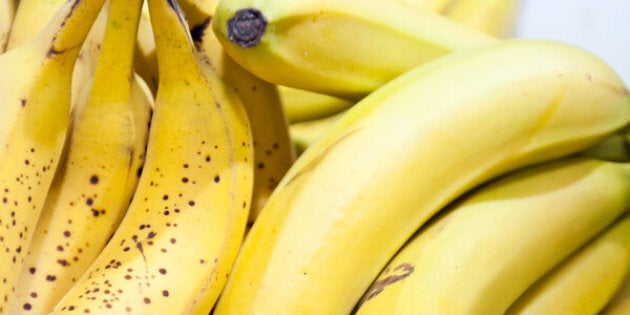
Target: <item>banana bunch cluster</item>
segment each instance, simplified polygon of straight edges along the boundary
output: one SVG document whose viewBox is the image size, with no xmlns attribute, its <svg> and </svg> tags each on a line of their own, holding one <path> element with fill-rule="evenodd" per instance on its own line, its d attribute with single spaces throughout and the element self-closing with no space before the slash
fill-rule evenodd
<svg viewBox="0 0 630 315">
<path fill-rule="evenodd" d="M 630 93 L 625 82 L 599 57 L 573 46 L 552 41 L 510 38 L 519 3 L 514 0 L 290 0 L 0 0 L 0 314 L 594 314 L 628 314 L 630 307 Z"/>
</svg>

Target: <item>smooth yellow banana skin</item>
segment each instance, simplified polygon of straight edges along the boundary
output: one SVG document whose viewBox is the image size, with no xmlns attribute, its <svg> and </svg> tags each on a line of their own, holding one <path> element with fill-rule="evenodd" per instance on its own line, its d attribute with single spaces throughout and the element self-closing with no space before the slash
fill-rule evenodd
<svg viewBox="0 0 630 315">
<path fill-rule="evenodd" d="M 86 0 L 82 1 L 68 1 L 43 31 L 31 41 L 0 56 L 0 93 L 3 97 L 0 103 L 0 176 L 0 259 L 0 313 L 7 313 L 18 277 L 49 188 L 59 161 L 66 137 L 69 120 L 71 75 L 79 49 L 102 5 L 103 0 Z"/>
<path fill-rule="evenodd" d="M 516 0 L 455 0 L 443 10 L 443 14 L 447 17 L 462 24 L 479 30 L 496 37 L 501 38 L 507 38 L 513 36 L 515 30 L 518 12 L 522 1 Z"/>
<path fill-rule="evenodd" d="M 15 13 L 17 6 L 17 0 L 0 0 L 0 53 L 4 52 L 6 48 L 7 43 L 12 26 Z"/>
<path fill-rule="evenodd" d="M 156 94 L 159 78 L 157 62 L 157 58 L 155 50 L 155 44 L 153 30 L 150 20 L 150 16 L 147 2 L 145 1 L 143 5 L 141 18 L 138 27 L 137 40 L 134 58 L 134 69 L 147 85 L 154 96 Z"/>
<path fill-rule="evenodd" d="M 399 1 L 384 0 L 370 1 L 304 0 L 296 1 L 232 0 L 218 3 L 212 23 L 213 28 L 227 53 L 239 64 L 257 76 L 272 83 L 305 89 L 356 101 L 409 69 L 457 50 L 494 43 L 498 39 L 450 20 L 440 14 Z M 233 24 L 253 27 L 228 28 L 228 22 L 236 16 L 254 22 Z M 252 8 L 261 13 L 257 18 L 247 19 L 241 12 L 251 12 Z M 263 20 L 267 22 L 265 28 L 251 26 L 264 24 Z M 243 36 L 231 36 L 237 33 Z"/>
<path fill-rule="evenodd" d="M 55 307 L 52 314 L 87 312 L 94 314 L 208 314 L 225 283 L 245 230 L 253 183 L 253 155 L 252 140 L 246 113 L 237 95 L 198 61 L 185 23 L 174 1 L 163 0 L 149 0 L 149 6 L 155 37 L 160 75 L 160 81 L 150 128 L 145 165 L 132 202 L 123 220 L 108 244 L 83 276 Z"/>
<path fill-rule="evenodd" d="M 244 243 L 227 286 L 215 310 L 215 314 L 240 313 L 322 314 L 349 312 L 392 256 L 413 233 L 440 209 L 466 191 L 488 179 L 523 166 L 571 154 L 591 145 L 626 126 L 630 118 L 630 95 L 619 76 L 598 58 L 576 47 L 549 41 L 513 39 L 475 49 L 457 52 L 415 69 L 387 84 L 349 109 L 343 117 L 296 160 L 272 195 Z"/>
<path fill-rule="evenodd" d="M 630 313 L 630 275 L 628 275 L 619 289 L 614 296 L 604 308 L 599 314 L 606 315 L 624 315 Z"/>
<path fill-rule="evenodd" d="M 68 145 L 67 156 L 56 175 L 39 221 L 20 276 L 11 308 L 12 312 L 18 313 L 27 308 L 31 314 L 47 314 L 94 260 L 116 229 L 128 206 L 137 184 L 138 172 L 144 157 L 152 99 L 140 85 L 133 73 L 132 64 L 137 25 L 142 1 L 114 0 L 103 9 L 109 11 L 106 34 L 90 93 L 76 118 Z"/>
<path fill-rule="evenodd" d="M 299 155 L 306 150 L 310 145 L 314 143 L 336 122 L 346 113 L 343 111 L 338 113 L 322 118 L 307 121 L 303 121 L 290 124 L 289 129 L 292 141 L 294 144 Z"/>
<path fill-rule="evenodd" d="M 630 216 L 626 215 L 612 226 L 569 257 L 530 288 L 509 308 L 506 314 L 598 314 L 607 303 L 621 287 L 630 268 Z"/>
<path fill-rule="evenodd" d="M 510 174 L 477 189 L 450 208 L 429 225 L 421 229 L 394 257 L 363 297 L 357 314 L 501 314 L 533 283 L 621 216 L 630 205 L 630 166 L 590 159 L 580 158 L 547 163 Z M 566 314 L 564 311 L 539 314 Z"/>
<path fill-rule="evenodd" d="M 294 88 L 286 86 L 278 86 L 278 90 L 280 95 L 281 101 L 288 120 L 291 124 L 305 121 L 316 120 L 327 117 L 340 112 L 354 105 L 356 102 L 332 96 L 306 90 Z"/>
</svg>

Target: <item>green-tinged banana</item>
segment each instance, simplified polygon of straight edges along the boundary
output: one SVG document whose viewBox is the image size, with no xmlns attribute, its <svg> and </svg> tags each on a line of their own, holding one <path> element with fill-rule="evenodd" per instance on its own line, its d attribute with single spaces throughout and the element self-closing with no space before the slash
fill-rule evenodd
<svg viewBox="0 0 630 315">
<path fill-rule="evenodd" d="M 540 315 L 549 314 L 598 314 L 622 286 L 630 268 L 630 216 L 626 215 L 607 230 L 573 254 L 532 286 L 507 310 L 506 314 L 536 314 Z M 626 183 L 630 183 L 630 179 L 626 178 Z M 567 215 L 572 216 L 573 212 Z"/>
<path fill-rule="evenodd" d="M 151 124 L 144 168 L 135 194 L 124 218 L 109 242 L 91 266 L 55 307 L 52 314 L 73 314 L 77 312 L 96 314 L 208 314 L 225 283 L 245 231 L 253 184 L 253 148 L 247 115 L 237 95 L 198 60 L 187 26 L 175 0 L 149 0 L 149 7 L 155 38 L 160 78 Z"/>
<path fill-rule="evenodd" d="M 69 123 L 71 80 L 74 65 L 81 46 L 102 5 L 104 0 L 75 0 L 67 2 L 37 36 L 27 43 L 0 55 L 0 131 L 0 282 L 0 313 L 6 313 L 13 297 L 17 279 L 23 265 L 25 257 L 63 149 Z"/>
<path fill-rule="evenodd" d="M 464 25 L 477 29 L 496 37 L 503 38 L 513 37 L 521 1 L 519 0 L 456 0 L 446 7 L 443 13 L 445 16 Z"/>
<path fill-rule="evenodd" d="M 278 89 L 283 107 L 285 111 L 287 118 L 290 123 L 294 123 L 321 119 L 340 112 L 352 106 L 355 102 L 333 96 L 296 88 L 285 86 L 278 86 Z"/>
<path fill-rule="evenodd" d="M 138 27 L 137 40 L 134 59 L 134 69 L 146 83 L 153 95 L 155 95 L 157 91 L 158 81 L 158 75 L 157 58 L 155 50 L 155 44 L 153 31 L 150 20 L 150 16 L 147 1 L 143 5 L 141 18 Z"/>
<path fill-rule="evenodd" d="M 593 146 L 581 152 L 584 156 L 588 156 L 606 160 L 622 162 L 630 162 L 630 142 L 627 137 L 630 135 L 630 128 L 626 128 L 626 130 L 615 134 L 599 142 Z"/>
<path fill-rule="evenodd" d="M 497 39 L 449 19 L 437 13 L 396 0 L 357 1 L 349 0 L 296 0 L 292 1 L 252 0 L 232 0 L 219 2 L 211 25 L 228 54 L 243 67 L 262 79 L 276 84 L 300 88 L 353 100 L 357 100 L 411 68 L 457 50 L 494 43 Z"/>
<path fill-rule="evenodd" d="M 268 198 L 294 161 L 296 156 L 295 150 L 290 138 L 287 121 L 282 103 L 276 86 L 260 79 L 238 65 L 224 52 L 220 43 L 208 25 L 213 15 L 206 15 L 205 19 L 197 25 L 190 25 L 194 41 L 204 61 L 225 81 L 228 86 L 232 87 L 241 99 L 247 112 L 252 130 L 254 149 L 254 185 L 249 220 L 250 225 L 254 222 Z M 185 1 L 181 3 L 203 2 L 209 8 L 212 1 Z M 198 20 L 202 16 L 197 12 Z"/>
<path fill-rule="evenodd" d="M 112 0 L 106 8 L 108 15 L 105 35 L 93 82 L 85 105 L 81 105 L 81 110 L 76 116 L 69 141 L 67 155 L 56 175 L 25 259 L 25 264 L 17 284 L 11 308 L 13 314 L 27 309 L 33 314 L 47 314 L 94 260 L 114 232 L 128 206 L 136 186 L 139 168 L 144 156 L 152 98 L 140 85 L 133 73 L 132 62 L 138 21 L 143 0 Z"/>
<path fill-rule="evenodd" d="M 630 275 L 627 275 L 625 280 L 621 287 L 615 294 L 613 298 L 611 299 L 600 313 L 602 315 L 623 315 L 630 314 Z"/>
<path fill-rule="evenodd" d="M 12 26 L 17 6 L 17 0 L 0 0 L 0 53 L 4 52 Z"/>
<path fill-rule="evenodd" d="M 517 168 L 574 153 L 589 146 L 626 126 L 630 120 L 630 94 L 618 74 L 599 58 L 577 47 L 551 41 L 509 39 L 490 45 L 453 53 L 414 69 L 388 83 L 353 106 L 321 137 L 298 158 L 271 196 L 244 242 L 225 290 L 215 310 L 216 315 L 231 313 L 314 314 L 348 313 L 391 257 L 416 230 L 437 212 L 464 192 L 489 179 Z"/>
<path fill-rule="evenodd" d="M 604 230 L 630 207 L 630 165 L 582 158 L 556 161 L 514 172 L 471 192 L 418 232 L 392 259 L 364 295 L 358 306 L 357 315 L 378 314 L 503 314 L 514 301 L 534 283 L 588 241 Z"/>
<path fill-rule="evenodd" d="M 289 129 L 292 141 L 295 146 L 298 153 L 299 154 L 303 153 L 311 144 L 316 142 L 318 138 L 322 136 L 335 122 L 341 118 L 345 111 L 343 111 L 327 117 L 307 121 L 303 121 L 290 124 Z"/>
</svg>

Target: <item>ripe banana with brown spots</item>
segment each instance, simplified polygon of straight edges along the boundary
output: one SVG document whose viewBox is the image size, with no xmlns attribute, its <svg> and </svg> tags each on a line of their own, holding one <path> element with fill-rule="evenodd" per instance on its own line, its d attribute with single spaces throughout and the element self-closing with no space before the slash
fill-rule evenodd
<svg viewBox="0 0 630 315">
<path fill-rule="evenodd" d="M 203 12 L 210 12 L 212 1 L 194 1 L 188 0 L 181 3 L 186 3 L 191 7 L 204 5 L 205 10 L 195 12 L 197 24 L 190 24 L 193 39 L 204 61 L 233 89 L 243 102 L 249 118 L 253 137 L 255 170 L 254 175 L 254 184 L 250 214 L 248 224 L 252 224 L 262 209 L 265 203 L 279 182 L 296 158 L 296 153 L 291 141 L 288 128 L 288 123 L 277 87 L 273 84 L 262 80 L 241 67 L 227 55 L 209 25 L 212 15 L 203 15 Z"/>
<path fill-rule="evenodd" d="M 284 85 L 341 97 L 353 100 L 358 100 L 409 69 L 455 51 L 492 43 L 499 40 L 481 32 L 453 21 L 435 12 L 398 0 L 354 1 L 322 0 L 302 0 L 284 1 L 262 0 L 231 0 L 218 2 L 212 22 L 212 27 L 227 53 L 240 65 L 262 79 L 280 85 Z"/>
<path fill-rule="evenodd" d="M 19 274 L 22 269 L 26 255 L 65 143 L 69 120 L 72 72 L 79 50 L 102 6 L 104 0 L 72 0 L 63 5 L 55 16 L 33 40 L 0 55 L 0 134 L 0 262 L 0 313 L 6 313 L 11 302 Z"/>
<path fill-rule="evenodd" d="M 32 314 L 47 314 L 94 260 L 116 229 L 128 206 L 136 187 L 139 169 L 143 162 L 148 131 L 149 118 L 153 100 L 133 73 L 132 63 L 138 21 L 143 0 L 112 0 L 104 9 L 108 11 L 105 35 L 91 88 L 83 91 L 88 94 L 86 102 L 76 116 L 68 143 L 67 154 L 56 175 L 25 259 L 25 267 L 22 271 L 16 288 L 11 308 L 12 314 L 27 310 Z"/>
<path fill-rule="evenodd" d="M 513 302 L 537 281 L 594 238 L 609 228 L 630 206 L 630 164 L 604 161 L 586 158 L 567 158 L 526 168 L 497 179 L 475 190 L 442 212 L 433 222 L 422 228 L 392 259 L 364 296 L 358 308 L 357 315 L 380 314 L 456 314 L 479 315 L 504 314 Z M 621 272 L 621 278 L 629 262 L 630 233 L 627 221 L 620 232 L 607 240 L 609 245 L 623 246 L 614 251 L 618 262 L 616 270 L 611 266 L 611 280 Z M 545 312 L 533 314 L 568 314 L 566 308 L 561 312 Z"/>
<path fill-rule="evenodd" d="M 125 313 L 146 314 L 208 314 L 225 283 L 245 231 L 253 184 L 253 144 L 247 114 L 238 96 L 199 60 L 186 24 L 175 0 L 149 0 L 149 9 L 154 32 L 160 77 L 150 130 L 145 165 L 134 196 L 125 216 L 112 238 L 91 266 L 55 307 L 52 314 L 73 314 L 77 312 L 95 314 L 121 314 Z"/>
<path fill-rule="evenodd" d="M 496 43 L 453 53 L 418 67 L 391 81 L 353 106 L 333 126 L 296 160 L 270 198 L 244 242 L 227 285 L 214 311 L 215 315 L 241 313 L 304 314 L 349 313 L 389 260 L 411 235 L 441 209 L 467 191 L 492 178 L 524 166 L 573 154 L 590 146 L 627 126 L 630 121 L 630 94 L 620 76 L 599 58 L 574 46 L 548 41 L 509 39 Z"/>
</svg>

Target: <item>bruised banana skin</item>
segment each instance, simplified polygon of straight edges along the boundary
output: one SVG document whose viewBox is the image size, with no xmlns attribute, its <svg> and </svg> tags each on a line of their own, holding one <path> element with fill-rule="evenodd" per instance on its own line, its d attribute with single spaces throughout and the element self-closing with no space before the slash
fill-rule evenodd
<svg viewBox="0 0 630 315">
<path fill-rule="evenodd" d="M 13 314 L 27 309 L 32 314 L 47 314 L 88 267 L 108 241 L 127 209 L 137 183 L 139 165 L 144 157 L 152 99 L 142 88 L 133 73 L 132 62 L 137 26 L 142 0 L 111 0 L 109 6 L 104 7 L 109 13 L 103 47 L 97 65 L 95 76 L 86 102 L 77 116 L 68 144 L 67 156 L 56 175 L 39 221 L 20 276 L 11 308 Z"/>
<path fill-rule="evenodd" d="M 279 182 L 296 159 L 296 152 L 290 138 L 288 123 L 280 97 L 276 86 L 253 75 L 233 61 L 224 51 L 220 43 L 209 27 L 211 16 L 207 16 L 201 24 L 191 25 L 191 33 L 195 35 L 193 38 L 202 58 L 227 85 L 233 88 L 242 101 L 249 119 L 253 137 L 254 153 L 254 184 L 251 207 L 248 222 L 249 226 L 254 222 L 269 197 Z"/>
<path fill-rule="evenodd" d="M 418 232 L 392 259 L 364 296 L 356 313 L 360 315 L 389 313 L 398 314 L 503 314 L 516 299 L 540 278 L 609 226 L 630 207 L 630 165 L 584 158 L 568 158 L 523 169 L 493 181 L 472 192 Z M 537 314 L 566 314 L 566 312 L 545 312 Z M 624 232 L 622 240 L 627 241 L 629 233 Z M 623 257 L 618 256 L 626 266 Z M 622 250 L 627 252 L 627 245 Z"/>
<path fill-rule="evenodd" d="M 66 137 L 69 120 L 71 76 L 79 49 L 103 4 L 103 0 L 67 1 L 49 24 L 31 41 L 0 56 L 0 131 L 0 241 L 0 282 L 0 313 L 7 313 L 19 274 L 22 268 L 27 251 L 62 152 Z"/>
<path fill-rule="evenodd" d="M 253 183 L 253 148 L 247 115 L 239 98 L 198 60 L 185 22 L 175 2 L 164 0 L 149 0 L 149 8 L 154 30 L 160 77 L 160 81 L 152 118 L 144 168 L 131 204 L 116 232 L 92 265 L 55 307 L 52 314 L 74 314 L 78 311 L 93 314 L 208 314 L 225 283 L 245 230 Z"/>
<path fill-rule="evenodd" d="M 630 216 L 626 215 L 603 233 L 584 246 L 527 290 L 508 310 L 505 314 L 598 314 L 607 303 L 623 285 L 624 280 L 630 269 Z"/>
<path fill-rule="evenodd" d="M 443 15 L 453 20 L 491 35 L 500 38 L 508 38 L 514 35 L 516 21 L 520 6 L 522 1 L 516 0 L 457 0 L 452 2 L 444 10 Z"/>
<path fill-rule="evenodd" d="M 212 22 L 212 27 L 227 53 L 239 64 L 257 76 L 269 82 L 318 92 L 356 101 L 397 76 L 416 66 L 458 50 L 495 43 L 498 39 L 450 20 L 440 14 L 399 1 L 382 0 L 370 1 L 304 0 L 295 1 L 233 0 L 218 2 Z"/>
<path fill-rule="evenodd" d="M 11 30 L 14 17 L 17 6 L 17 0 L 0 0 L 0 54 L 5 51 L 9 35 Z"/>
<path fill-rule="evenodd" d="M 214 314 L 250 313 L 306 314 L 349 313 L 391 257 L 414 232 L 443 207 L 471 188 L 498 175 L 531 164 L 572 154 L 597 142 L 626 126 L 630 120 L 630 95 L 620 77 L 598 58 L 576 47 L 549 41 L 514 39 L 478 48 L 454 53 L 419 67 L 390 82 L 349 109 L 344 116 L 298 158 L 271 196 L 243 244 L 228 283 Z M 451 93 L 452 86 L 458 86 L 458 93 Z"/>
</svg>

